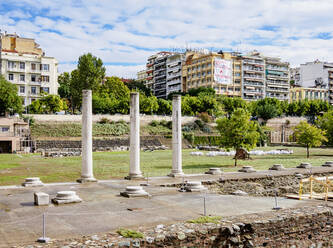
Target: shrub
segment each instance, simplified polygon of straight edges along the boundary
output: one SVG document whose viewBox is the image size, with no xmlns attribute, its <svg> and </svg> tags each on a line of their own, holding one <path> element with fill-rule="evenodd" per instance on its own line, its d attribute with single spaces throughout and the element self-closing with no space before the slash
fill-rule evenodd
<svg viewBox="0 0 333 248">
<path fill-rule="evenodd" d="M 187 221 L 189 223 L 201 224 L 208 223 L 212 223 L 219 224 L 221 220 L 222 217 L 218 216 L 203 216 L 199 217 L 199 218 Z"/>
<path fill-rule="evenodd" d="M 203 112 L 198 114 L 198 118 L 202 120 L 203 122 L 208 123 L 212 122 L 212 118 L 207 112 Z"/>
<path fill-rule="evenodd" d="M 183 133 L 184 140 L 185 138 L 192 146 L 194 143 L 194 133 L 190 132 L 192 133 Z"/>
<path fill-rule="evenodd" d="M 144 238 L 144 237 L 143 233 L 129 229 L 128 229 L 121 228 L 117 230 L 117 233 L 122 236 L 126 238 Z"/>
<path fill-rule="evenodd" d="M 194 121 L 197 126 L 201 129 L 203 128 L 205 124 L 202 120 L 198 119 Z"/>
<path fill-rule="evenodd" d="M 155 120 L 154 120 L 152 121 L 151 121 L 149 125 L 155 127 L 159 125 L 159 122 Z"/>
<path fill-rule="evenodd" d="M 101 120 L 97 123 L 103 124 L 110 123 L 109 119 L 105 118 L 104 118 L 100 119 Z"/>
</svg>

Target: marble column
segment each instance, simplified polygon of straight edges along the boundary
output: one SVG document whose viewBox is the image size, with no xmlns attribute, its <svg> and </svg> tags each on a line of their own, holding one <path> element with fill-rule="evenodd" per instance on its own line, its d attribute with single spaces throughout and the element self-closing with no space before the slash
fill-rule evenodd
<svg viewBox="0 0 333 248">
<path fill-rule="evenodd" d="M 93 169 L 92 146 L 92 90 L 83 90 L 82 93 L 82 165 L 81 178 L 76 181 L 81 183 L 90 182 L 97 182 L 93 175 Z"/>
<path fill-rule="evenodd" d="M 172 170 L 170 174 L 168 175 L 174 177 L 183 176 L 184 174 L 182 170 L 182 142 L 181 121 L 181 95 L 174 95 L 172 101 Z"/>
<path fill-rule="evenodd" d="M 125 178 L 128 179 L 136 179 L 143 178 L 142 173 L 140 169 L 140 122 L 139 107 L 140 109 L 139 102 L 139 93 L 137 92 L 132 92 L 130 96 L 130 168 L 129 175 Z"/>
</svg>

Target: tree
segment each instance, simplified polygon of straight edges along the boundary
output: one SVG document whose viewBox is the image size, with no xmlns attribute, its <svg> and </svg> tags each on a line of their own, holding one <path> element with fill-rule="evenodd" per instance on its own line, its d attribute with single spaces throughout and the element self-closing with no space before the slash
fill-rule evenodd
<svg viewBox="0 0 333 248">
<path fill-rule="evenodd" d="M 140 111 L 141 113 L 150 114 L 155 113 L 157 112 L 159 107 L 158 105 L 158 101 L 156 97 L 155 96 L 151 96 L 147 97 L 141 91 L 140 93 Z"/>
<path fill-rule="evenodd" d="M 59 74 L 58 81 L 59 85 L 58 92 L 59 96 L 62 98 L 70 100 L 71 96 L 71 87 L 70 89 L 71 81 L 71 74 L 67 72 L 65 72 L 60 75 Z"/>
<path fill-rule="evenodd" d="M 71 73 L 71 82 L 70 86 L 72 111 L 77 108 L 80 108 L 82 99 L 82 90 L 89 89 L 93 91 L 97 91 L 101 85 L 105 77 L 105 68 L 103 64 L 102 60 L 94 56 L 90 53 L 83 55 L 79 57 L 77 69 L 73 70 Z"/>
<path fill-rule="evenodd" d="M 239 97 L 235 97 L 233 98 L 225 96 L 220 96 L 217 100 L 223 105 L 223 109 L 227 114 L 229 116 L 238 108 L 248 109 L 248 107 L 246 101 Z"/>
<path fill-rule="evenodd" d="M 331 110 L 323 114 L 323 116 L 319 116 L 317 122 L 316 121 L 317 126 L 326 132 L 326 136 L 328 140 L 326 144 L 333 145 L 333 110 Z"/>
<path fill-rule="evenodd" d="M 266 122 L 269 119 L 274 118 L 281 115 L 282 113 L 281 105 L 280 101 L 274 98 L 265 98 L 260 100 L 255 103 L 253 111 L 253 115 L 263 118 Z"/>
<path fill-rule="evenodd" d="M 215 96 L 215 90 L 213 88 L 209 87 L 200 87 L 196 88 L 193 88 L 188 91 L 188 94 L 191 96 L 199 96 L 200 93 L 203 93 L 207 95 L 214 96 Z"/>
<path fill-rule="evenodd" d="M 7 81 L 0 75 L 0 115 L 4 115 L 9 112 L 10 113 L 21 113 L 23 109 L 22 104 L 22 100 L 18 95 L 18 91 L 17 86 Z"/>
<path fill-rule="evenodd" d="M 305 121 L 301 121 L 294 129 L 294 135 L 298 144 L 306 146 L 307 150 L 307 158 L 309 158 L 309 148 L 316 147 L 321 145 L 323 141 L 327 141 L 327 139 L 325 136 L 325 131 L 322 130 L 310 124 Z"/>
<path fill-rule="evenodd" d="M 259 139 L 260 135 L 257 130 L 258 130 L 257 123 L 250 120 L 250 115 L 245 109 L 237 108 L 229 118 L 225 117 L 217 120 L 217 128 L 221 135 L 221 144 L 228 149 L 233 147 L 237 152 L 240 148 L 244 148 L 248 150 L 255 147 Z M 237 166 L 237 158 L 235 155 L 235 166 Z"/>
<path fill-rule="evenodd" d="M 146 86 L 143 82 L 140 82 L 135 80 L 131 80 L 128 82 L 124 84 L 129 88 L 130 91 L 136 90 L 134 91 L 139 91 L 143 92 L 146 96 L 151 96 L 152 94 L 151 90 L 147 87 Z"/>
<path fill-rule="evenodd" d="M 158 110 L 158 114 L 170 115 L 172 111 L 172 105 L 170 101 L 163 99 L 159 98 L 158 100 L 157 98 L 159 107 Z"/>
<path fill-rule="evenodd" d="M 30 113 L 41 114 L 49 114 L 59 112 L 67 109 L 67 106 L 65 102 L 57 95 L 46 95 L 41 98 L 33 102 L 32 103 L 29 107 L 29 111 Z"/>
</svg>

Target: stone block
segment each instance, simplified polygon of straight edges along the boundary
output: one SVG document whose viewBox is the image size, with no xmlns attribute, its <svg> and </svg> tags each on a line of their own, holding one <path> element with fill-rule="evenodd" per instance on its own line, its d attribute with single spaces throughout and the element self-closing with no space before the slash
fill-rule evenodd
<svg viewBox="0 0 333 248">
<path fill-rule="evenodd" d="M 205 172 L 205 174 L 218 175 L 222 174 L 222 172 L 220 168 L 210 168 L 209 171 Z"/>
<path fill-rule="evenodd" d="M 38 206 L 42 206 L 49 205 L 49 195 L 45 193 L 41 192 L 35 192 L 34 195 L 34 204 Z"/>
<path fill-rule="evenodd" d="M 199 192 L 207 190 L 208 189 L 204 187 L 200 181 L 192 181 L 190 182 L 186 182 L 185 189 L 188 192 Z"/>
<path fill-rule="evenodd" d="M 333 167 L 333 161 L 327 161 L 321 166 L 326 167 Z"/>
<path fill-rule="evenodd" d="M 27 187 L 39 187 L 44 186 L 44 185 L 40 179 L 39 177 L 32 177 L 30 178 L 26 178 L 24 183 L 22 183 L 22 186 Z"/>
<path fill-rule="evenodd" d="M 296 168 L 307 169 L 311 168 L 313 166 L 311 164 L 306 162 L 302 162 L 301 164 L 296 167 Z"/>
<path fill-rule="evenodd" d="M 75 191 L 60 191 L 59 193 L 58 191 L 56 197 L 52 199 L 52 202 L 59 205 L 59 204 L 63 204 L 76 203 L 82 202 L 82 199 L 81 199 L 77 196 Z"/>
<path fill-rule="evenodd" d="M 126 197 L 130 198 L 135 197 L 146 197 L 151 196 L 140 186 L 127 186 L 124 192 L 121 192 L 120 195 Z"/>
<path fill-rule="evenodd" d="M 268 169 L 271 170 L 279 170 L 277 171 L 284 170 L 285 169 L 283 165 L 281 164 L 274 164 L 273 166 Z"/>
<path fill-rule="evenodd" d="M 238 172 L 242 172 L 249 173 L 256 172 L 256 170 L 251 166 L 243 166 L 242 169 L 238 170 Z"/>
</svg>

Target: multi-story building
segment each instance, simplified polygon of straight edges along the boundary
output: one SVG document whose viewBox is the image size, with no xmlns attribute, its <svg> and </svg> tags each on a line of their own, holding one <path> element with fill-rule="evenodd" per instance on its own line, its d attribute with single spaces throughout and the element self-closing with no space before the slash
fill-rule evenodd
<svg viewBox="0 0 333 248">
<path fill-rule="evenodd" d="M 266 97 L 271 98 L 275 98 L 281 100 L 288 101 L 289 99 L 289 91 L 290 87 L 289 74 L 289 63 L 285 62 L 283 62 L 278 58 L 266 57 L 265 60 L 266 83 L 266 87 L 265 94 L 266 92 Z"/>
<path fill-rule="evenodd" d="M 300 85 L 305 88 L 314 87 L 328 88 L 329 82 L 329 71 L 333 69 L 333 63 L 323 62 L 317 60 L 313 62 L 308 62 L 304 64 L 301 64 L 299 69 L 300 73 Z"/>
<path fill-rule="evenodd" d="M 296 87 L 292 87 L 294 88 L 290 88 L 290 102 L 294 102 L 304 100 L 320 100 L 327 101 L 329 100 L 328 93 L 328 89 L 320 88 L 312 88 Z"/>
<path fill-rule="evenodd" d="M 213 52 L 190 52 L 192 51 L 186 53 L 186 61 L 183 67 L 182 72 L 183 90 L 188 91 L 191 89 L 201 87 L 209 87 L 213 88 L 218 95 L 224 95 L 232 97 L 235 96 L 241 96 L 241 62 L 238 54 L 234 53 L 226 52 L 221 52 L 217 53 Z M 218 68 L 216 68 L 216 61 L 222 61 L 230 62 L 230 68 L 224 68 L 222 69 L 230 72 L 230 78 L 229 82 L 216 82 L 216 73 L 219 73 Z"/>
<path fill-rule="evenodd" d="M 265 61 L 263 57 L 257 52 L 253 52 L 249 54 L 242 56 L 242 98 L 246 100 L 257 100 L 265 98 Z"/>
<path fill-rule="evenodd" d="M 328 85 L 329 83 L 328 92 L 328 100 L 331 105 L 333 105 L 333 68 L 332 70 L 328 70 Z"/>
<path fill-rule="evenodd" d="M 157 54 L 156 54 L 149 56 L 147 61 L 146 68 L 146 78 L 145 83 L 146 87 L 147 87 L 153 91 L 154 81 L 154 64 L 156 57 L 157 59 Z"/>
<path fill-rule="evenodd" d="M 137 81 L 144 83 L 145 83 L 147 76 L 146 70 L 142 70 L 138 72 L 137 73 Z"/>
<path fill-rule="evenodd" d="M 167 80 L 166 89 L 166 96 L 167 96 L 172 93 L 178 92 L 182 92 L 183 91 L 182 86 L 182 66 L 185 58 L 185 54 L 181 53 L 176 53 L 167 57 L 166 66 L 167 70 L 166 71 L 166 82 Z"/>
<path fill-rule="evenodd" d="M 58 63 L 56 59 L 52 57 L 47 57 L 37 43 L 33 39 L 23 38 L 15 34 L 14 35 L 8 34 L 1 34 L 1 73 L 7 81 L 11 82 L 17 86 L 19 95 L 22 97 L 25 107 L 35 100 L 40 97 L 40 93 L 44 92 L 52 94 L 57 94 L 58 85 L 57 78 L 57 69 Z"/>
<path fill-rule="evenodd" d="M 159 98 L 166 98 L 167 96 L 167 67 L 166 65 L 168 56 L 169 56 L 173 54 L 169 52 L 160 52 L 158 53 L 150 56 L 148 59 L 146 66 L 146 74 L 145 85 L 150 89 L 151 89 L 155 96 Z"/>
</svg>

